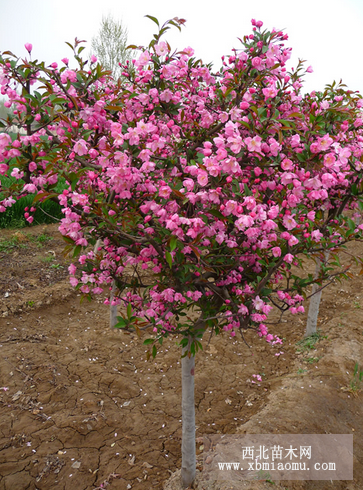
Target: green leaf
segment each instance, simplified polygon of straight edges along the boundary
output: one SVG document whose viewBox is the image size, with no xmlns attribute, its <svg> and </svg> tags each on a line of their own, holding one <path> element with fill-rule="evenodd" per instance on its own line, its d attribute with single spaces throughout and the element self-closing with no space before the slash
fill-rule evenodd
<svg viewBox="0 0 363 490">
<path fill-rule="evenodd" d="M 157 18 L 154 17 L 150 15 L 145 15 L 145 17 L 149 18 L 151 20 L 155 23 L 156 23 L 158 27 L 160 27 Z"/>
<path fill-rule="evenodd" d="M 78 179 L 74 179 L 71 183 L 71 187 L 72 191 L 75 191 L 76 187 L 77 184 L 79 179 L 77 178 Z"/>
<path fill-rule="evenodd" d="M 257 110 L 259 118 L 260 118 L 261 122 L 262 122 L 266 119 L 267 113 L 267 109 L 264 107 L 262 107 Z"/>
<path fill-rule="evenodd" d="M 172 268 L 172 258 L 171 254 L 167 251 L 165 253 L 165 258 L 170 268 Z"/>
<path fill-rule="evenodd" d="M 82 246 L 81 245 L 77 245 L 74 249 L 73 254 L 73 258 L 77 257 L 81 252 L 82 248 Z"/>
<path fill-rule="evenodd" d="M 239 121 L 239 125 L 240 124 L 247 128 L 248 129 L 250 129 L 250 125 L 245 121 Z"/>
<path fill-rule="evenodd" d="M 225 217 L 220 211 L 213 209 L 209 211 L 210 214 L 222 220 L 226 219 L 225 218 Z"/>
<path fill-rule="evenodd" d="M 245 182 L 244 187 L 245 193 L 247 196 L 251 196 L 252 195 L 252 191 L 248 188 L 247 184 Z"/>
<path fill-rule="evenodd" d="M 155 344 L 152 349 L 152 357 L 155 358 L 157 353 L 157 349 Z"/>
<path fill-rule="evenodd" d="M 152 338 L 144 340 L 143 344 L 146 345 L 148 345 L 153 344 L 154 340 L 155 339 L 150 339 Z"/>
<path fill-rule="evenodd" d="M 74 243 L 75 243 L 73 239 L 67 236 L 64 236 L 62 237 L 65 242 L 70 244 L 74 245 Z"/>
<path fill-rule="evenodd" d="M 34 203 L 35 203 L 49 196 L 49 193 L 47 192 L 41 192 L 43 193 L 39 193 L 34 197 L 33 202 Z"/>
<path fill-rule="evenodd" d="M 126 320 L 123 318 L 118 316 L 117 319 L 118 319 L 118 323 L 116 323 L 114 327 L 117 328 L 125 328 L 127 324 Z"/>
<path fill-rule="evenodd" d="M 189 341 L 188 342 L 188 338 L 184 338 L 181 340 L 179 345 L 184 348 L 185 347 L 187 346 Z"/>
<path fill-rule="evenodd" d="M 127 308 L 127 316 L 130 321 L 132 314 L 132 308 L 131 303 L 128 303 Z"/>
<path fill-rule="evenodd" d="M 353 231 L 356 229 L 356 225 L 352 219 L 348 218 L 348 225 L 350 230 Z"/>
<path fill-rule="evenodd" d="M 285 126 L 290 127 L 294 127 L 294 123 L 291 121 L 283 119 L 278 119 L 279 124 L 280 123 L 283 123 Z"/>
<path fill-rule="evenodd" d="M 197 158 L 198 162 L 199 163 L 203 165 L 204 163 L 204 159 L 205 157 L 203 153 L 198 152 L 197 154 Z"/>
<path fill-rule="evenodd" d="M 171 252 L 176 249 L 177 243 L 177 237 L 173 235 L 171 238 L 170 243 L 170 248 Z"/>
</svg>

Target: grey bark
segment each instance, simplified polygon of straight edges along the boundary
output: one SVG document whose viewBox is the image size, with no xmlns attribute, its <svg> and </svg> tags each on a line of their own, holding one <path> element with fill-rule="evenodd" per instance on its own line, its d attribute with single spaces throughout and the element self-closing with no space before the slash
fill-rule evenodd
<svg viewBox="0 0 363 490">
<path fill-rule="evenodd" d="M 110 328 L 112 328 L 116 325 L 117 321 L 117 305 L 113 305 L 111 304 L 110 307 Z M 111 303 L 114 298 L 115 293 L 116 289 L 115 281 L 112 282 L 112 287 L 110 297 L 110 301 Z M 94 253 L 96 253 L 101 243 L 101 242 L 100 238 L 96 243 L 94 247 Z"/>
<path fill-rule="evenodd" d="M 182 463 L 181 474 L 183 489 L 188 488 L 194 481 L 196 474 L 196 460 L 195 437 L 195 411 L 194 382 L 195 357 L 186 355 L 186 356 L 182 358 Z M 183 348 L 182 353 L 185 354 L 190 348 L 190 339 L 187 347 Z"/>
<path fill-rule="evenodd" d="M 306 337 L 311 335 L 317 331 L 317 322 L 322 292 L 321 290 L 319 291 L 320 286 L 318 284 L 314 284 L 312 288 L 312 297 L 310 298 L 310 302 L 307 321 L 305 335 Z"/>
<path fill-rule="evenodd" d="M 317 323 L 321 298 L 322 294 L 321 285 L 314 283 L 312 289 L 312 295 L 310 299 L 310 302 L 306 327 L 305 337 L 309 336 L 317 332 Z M 318 259 L 316 265 L 314 279 L 318 279 L 320 272 L 322 263 L 326 263 L 329 257 L 329 252 L 325 252 L 323 262 Z"/>
<path fill-rule="evenodd" d="M 110 328 L 113 328 L 117 323 L 117 305 L 112 305 L 111 303 L 110 308 Z M 112 300 L 113 301 L 116 289 L 116 286 L 115 281 L 113 281 L 112 286 L 112 288 L 110 296 L 110 301 L 112 304 Z"/>
</svg>

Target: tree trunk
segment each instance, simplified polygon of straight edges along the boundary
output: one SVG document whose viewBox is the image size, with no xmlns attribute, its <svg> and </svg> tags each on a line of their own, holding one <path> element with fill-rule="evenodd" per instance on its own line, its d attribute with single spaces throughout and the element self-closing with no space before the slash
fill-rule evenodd
<svg viewBox="0 0 363 490">
<path fill-rule="evenodd" d="M 117 305 L 112 305 L 111 303 L 110 308 L 110 328 L 113 328 L 117 323 Z M 116 286 L 115 281 L 113 281 L 112 286 L 112 288 L 110 296 L 110 302 L 112 303 L 116 289 Z"/>
<path fill-rule="evenodd" d="M 182 485 L 184 489 L 189 487 L 194 481 L 196 474 L 196 460 L 195 437 L 195 411 L 194 382 L 195 357 L 186 355 L 186 356 L 182 358 L 182 466 L 181 471 Z M 189 339 L 189 343 L 187 347 L 183 348 L 182 353 L 185 354 L 190 348 L 190 343 L 191 339 Z"/>
<path fill-rule="evenodd" d="M 117 305 L 112 305 L 111 303 L 110 308 L 110 328 L 112 328 L 116 325 L 117 321 Z M 112 284 L 112 288 L 110 296 L 110 302 L 112 302 L 116 290 L 115 281 L 113 281 Z M 94 253 L 96 253 L 101 243 L 101 239 L 98 239 L 94 247 Z"/>
<path fill-rule="evenodd" d="M 309 336 L 317 332 L 317 322 L 322 292 L 320 284 L 314 283 L 312 289 L 312 295 L 310 299 L 310 303 L 309 308 L 306 328 L 305 337 Z M 321 260 L 317 260 L 315 274 L 314 279 L 318 279 L 322 263 Z M 325 264 L 329 257 L 329 252 L 324 253 L 324 262 Z"/>
<path fill-rule="evenodd" d="M 313 284 L 312 291 L 312 297 L 310 298 L 310 302 L 307 321 L 305 336 L 306 337 L 311 335 L 317 331 L 317 321 L 322 292 L 321 289 L 319 292 L 320 286 L 317 284 Z M 316 265 L 320 267 L 320 263 Z"/>
</svg>

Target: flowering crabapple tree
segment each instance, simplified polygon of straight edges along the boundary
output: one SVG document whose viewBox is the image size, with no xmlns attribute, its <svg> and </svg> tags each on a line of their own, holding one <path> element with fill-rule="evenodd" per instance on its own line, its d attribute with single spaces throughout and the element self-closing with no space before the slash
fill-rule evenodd
<svg viewBox="0 0 363 490">
<path fill-rule="evenodd" d="M 288 36 L 282 32 L 262 30 L 262 22 L 252 21 L 253 29 L 224 60 L 219 72 L 195 57 L 191 47 L 175 52 L 162 37 L 172 25 L 180 29 L 185 20 L 175 18 L 160 26 L 156 18 L 148 16 L 159 27 L 148 47 L 139 47 L 139 56 L 123 67 L 122 80 L 115 82 L 107 71 L 103 71 L 96 59 L 82 60 L 82 43 L 76 39 L 73 48 L 78 67 L 72 70 L 66 57 L 61 66 L 29 60 L 33 46 L 27 44 L 28 58 L 18 58 L 8 51 L 0 55 L 0 86 L 13 111 L 0 135 L 0 172 L 18 179 L 9 189 L 2 189 L 1 212 L 13 204 L 18 197 L 28 193 L 34 194 L 34 206 L 46 198 L 60 201 L 64 215 L 59 228 L 75 261 L 69 268 L 71 284 L 88 298 L 99 294 L 115 282 L 112 304 L 121 306 L 124 312 L 118 323 L 119 328 L 151 331 L 153 336 L 145 341 L 153 357 L 165 338 L 179 335 L 182 352 L 182 481 L 185 488 L 194 480 L 196 471 L 194 393 L 194 360 L 206 329 L 213 335 L 225 331 L 234 337 L 251 328 L 273 346 L 282 341 L 268 330 L 267 317 L 273 307 L 296 314 L 305 310 L 302 305 L 308 286 L 350 274 L 340 266 L 338 254 L 347 242 L 361 237 L 361 228 L 344 211 L 361 206 L 363 147 L 361 108 L 363 99 L 339 85 L 326 86 L 325 91 L 302 95 L 303 63 L 288 72 L 286 65 L 292 51 L 284 45 Z M 304 259 L 313 257 L 317 261 L 327 254 L 316 277 L 304 273 Z M 6 131 L 12 124 L 24 129 L 13 142 Z M 60 194 L 54 191 L 61 177 L 67 186 Z"/>
</svg>

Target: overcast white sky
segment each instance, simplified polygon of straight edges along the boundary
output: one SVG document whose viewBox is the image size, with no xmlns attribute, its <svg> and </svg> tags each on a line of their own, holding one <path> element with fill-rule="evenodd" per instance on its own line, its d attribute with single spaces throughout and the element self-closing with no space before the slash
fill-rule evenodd
<svg viewBox="0 0 363 490">
<path fill-rule="evenodd" d="M 126 2 L 118 0 L 0 0 L 0 51 L 10 50 L 19 56 L 26 56 L 24 43 L 33 43 L 33 57 L 50 63 L 72 55 L 65 41 L 73 41 L 75 37 L 89 41 L 98 31 L 102 15 L 110 13 L 118 20 L 122 20 L 128 31 L 130 44 L 147 45 L 156 27 L 145 15 L 150 13 L 162 22 L 176 16 L 188 20 L 180 35 L 176 29 L 165 37 L 173 47 L 181 49 L 189 45 L 195 50 L 195 55 L 207 62 L 213 62 L 215 69 L 219 68 L 221 55 L 230 53 L 231 48 L 241 46 L 237 38 L 251 32 L 250 19 L 263 20 L 265 28 L 284 29 L 290 35 L 286 45 L 293 48 L 293 57 L 289 67 L 296 65 L 297 58 L 305 59 L 315 72 L 307 77 L 305 87 L 306 91 L 323 89 L 324 85 L 340 78 L 352 90 L 359 90 L 363 95 L 363 60 L 361 55 L 363 46 L 363 0 L 247 0 L 227 0 L 220 2 L 200 0 L 184 0 L 178 4 L 169 0 L 137 0 Z"/>
</svg>

